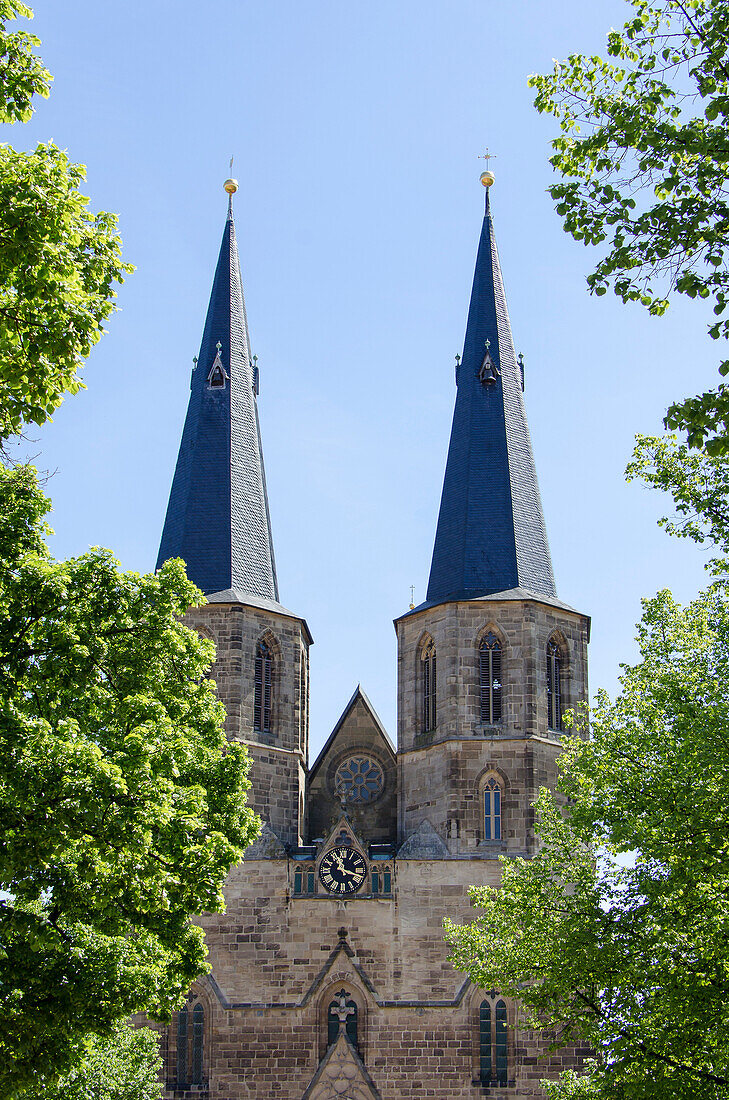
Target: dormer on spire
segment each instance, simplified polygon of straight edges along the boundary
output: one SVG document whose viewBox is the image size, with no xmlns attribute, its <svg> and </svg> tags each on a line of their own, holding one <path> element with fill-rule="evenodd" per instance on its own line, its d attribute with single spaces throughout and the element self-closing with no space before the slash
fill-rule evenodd
<svg viewBox="0 0 729 1100">
<path fill-rule="evenodd" d="M 230 204 L 217 263 L 198 360 L 201 369 L 193 370 L 189 403 L 156 566 L 175 556 L 186 561 L 188 575 L 207 596 L 232 591 L 240 598 L 252 597 L 278 603 L 278 592 L 256 398 L 256 390 L 234 223 Z M 239 185 L 230 178 L 224 185 L 230 200 Z"/>
</svg>

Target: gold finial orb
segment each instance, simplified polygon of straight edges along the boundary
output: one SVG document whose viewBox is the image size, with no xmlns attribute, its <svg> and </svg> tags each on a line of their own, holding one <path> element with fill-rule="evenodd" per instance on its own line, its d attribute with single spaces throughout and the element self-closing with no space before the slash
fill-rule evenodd
<svg viewBox="0 0 729 1100">
<path fill-rule="evenodd" d="M 480 180 L 481 184 L 485 187 L 490 187 L 494 184 L 495 180 L 495 175 L 489 170 L 485 170 L 480 176 Z"/>
<path fill-rule="evenodd" d="M 239 185 L 237 180 L 232 178 L 228 178 L 224 183 L 224 189 L 229 195 L 233 195 L 238 189 Z"/>
</svg>

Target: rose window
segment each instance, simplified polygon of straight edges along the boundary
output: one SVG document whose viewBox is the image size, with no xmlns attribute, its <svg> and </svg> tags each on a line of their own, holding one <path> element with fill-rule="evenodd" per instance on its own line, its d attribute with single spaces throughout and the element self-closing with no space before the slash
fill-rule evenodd
<svg viewBox="0 0 729 1100">
<path fill-rule="evenodd" d="M 365 803 L 375 801 L 381 794 L 384 787 L 384 775 L 380 764 L 371 758 L 364 756 L 353 756 L 344 761 L 338 768 L 335 775 L 335 792 L 338 797 L 351 803 Z"/>
</svg>

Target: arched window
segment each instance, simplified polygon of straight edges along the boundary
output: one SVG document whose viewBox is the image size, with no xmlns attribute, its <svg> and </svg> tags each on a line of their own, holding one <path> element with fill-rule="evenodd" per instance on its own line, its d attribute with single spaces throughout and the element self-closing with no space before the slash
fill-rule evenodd
<svg viewBox="0 0 729 1100">
<path fill-rule="evenodd" d="M 203 1085 L 203 1055 L 204 1033 L 204 1010 L 202 1004 L 198 1002 L 193 1009 L 193 1031 L 191 1084 L 196 1085 Z"/>
<path fill-rule="evenodd" d="M 501 646 L 498 638 L 490 631 L 482 638 L 479 649 L 480 693 L 480 714 L 482 723 L 493 724 L 501 722 L 502 712 Z"/>
<path fill-rule="evenodd" d="M 255 731 L 261 733 L 270 733 L 271 729 L 272 675 L 273 656 L 271 647 L 262 639 L 257 645 L 255 661 L 254 725 Z"/>
<path fill-rule="evenodd" d="M 358 1011 L 356 1002 L 350 997 L 345 989 L 341 989 L 335 996 L 329 1006 L 327 1019 L 328 1031 L 328 1047 L 336 1041 L 342 1024 L 346 1032 L 346 1036 L 355 1048 L 357 1047 L 357 1019 Z"/>
<path fill-rule="evenodd" d="M 484 821 L 484 840 L 500 840 L 502 835 L 502 805 L 502 788 L 495 776 L 490 776 L 486 782 L 483 791 Z"/>
<path fill-rule="evenodd" d="M 484 1000 L 479 1007 L 479 1074 L 481 1084 L 485 1086 L 496 1085 L 503 1087 L 507 1085 L 508 1073 L 507 1006 L 502 998 L 493 1005 L 492 1000 Z"/>
<path fill-rule="evenodd" d="M 421 651 L 422 673 L 422 699 L 423 703 L 422 722 L 422 728 L 423 732 L 433 731 L 436 727 L 437 678 L 436 671 L 436 652 L 433 640 L 429 639 Z"/>
<path fill-rule="evenodd" d="M 300 663 L 300 696 L 299 719 L 299 746 L 302 752 L 306 752 L 308 709 L 308 682 L 306 662 L 306 655 L 302 652 Z"/>
<path fill-rule="evenodd" d="M 176 1072 L 176 1089 L 185 1088 L 191 1085 L 204 1085 L 204 1050 L 205 1016 L 203 1004 L 198 1000 L 190 1012 L 188 1005 L 184 1005 L 177 1013 L 175 1054 Z"/>
<path fill-rule="evenodd" d="M 552 639 L 547 646 L 547 698 L 548 728 L 556 730 L 562 730 L 562 693 L 563 658 L 561 648 L 556 641 Z"/>
<path fill-rule="evenodd" d="M 188 1013 L 187 1006 L 184 1006 L 179 1010 L 177 1024 L 176 1063 L 176 1074 L 178 1087 L 187 1083 L 188 1039 Z"/>
</svg>

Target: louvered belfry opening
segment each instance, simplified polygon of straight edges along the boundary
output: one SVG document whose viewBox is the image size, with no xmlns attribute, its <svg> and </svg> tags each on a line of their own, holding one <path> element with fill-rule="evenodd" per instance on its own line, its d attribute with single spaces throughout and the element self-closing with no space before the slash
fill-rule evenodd
<svg viewBox="0 0 729 1100">
<path fill-rule="evenodd" d="M 270 646 L 262 639 L 256 648 L 255 667 L 254 727 L 258 733 L 267 734 L 271 732 L 272 693 L 272 670 L 273 656 Z"/>
<path fill-rule="evenodd" d="M 558 643 L 551 639 L 547 647 L 547 692 L 548 714 L 548 728 L 556 730 L 562 730 L 562 654 Z"/>
<path fill-rule="evenodd" d="M 479 650 L 480 690 L 480 703 L 481 721 L 485 724 L 494 724 L 501 721 L 502 713 L 502 654 L 500 642 L 494 633 L 490 632 L 482 639 Z"/>
</svg>

